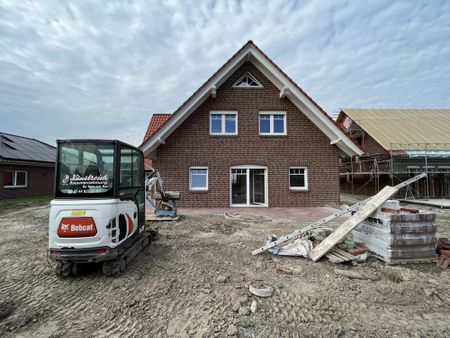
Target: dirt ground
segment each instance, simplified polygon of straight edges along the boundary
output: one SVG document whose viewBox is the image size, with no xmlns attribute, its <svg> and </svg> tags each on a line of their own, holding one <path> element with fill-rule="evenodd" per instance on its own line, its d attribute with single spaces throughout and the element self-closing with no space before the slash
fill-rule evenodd
<svg viewBox="0 0 450 338">
<path fill-rule="evenodd" d="M 138 256 L 135 262 L 124 275 L 118 278 L 109 278 L 102 276 L 97 266 L 91 266 L 83 275 L 64 280 L 57 278 L 46 258 L 48 206 L 37 205 L 0 210 L 0 337 L 89 337 L 93 336 L 148 337 L 221 337 L 231 335 L 245 337 L 448 337 L 450 330 L 450 271 L 439 272 L 433 264 L 413 265 L 389 267 L 372 257 L 357 266 L 339 264 L 339 268 L 360 272 L 371 279 L 351 279 L 336 275 L 334 270 L 337 266 L 325 260 L 313 263 L 301 258 L 275 257 L 268 253 L 253 257 L 250 252 L 261 245 L 268 233 L 286 233 L 301 225 L 293 223 L 278 223 L 259 217 L 249 217 L 243 220 L 230 220 L 220 215 L 186 215 L 177 223 L 159 223 L 160 238 Z M 260 298 L 250 295 L 248 285 L 268 285 L 275 289 L 271 298 Z M 439 211 L 439 232 L 444 235 L 450 235 L 449 212 Z M 293 274 L 278 273 L 276 267 L 281 266 L 292 268 Z M 255 314 L 249 310 L 254 300 L 256 304 Z"/>
</svg>

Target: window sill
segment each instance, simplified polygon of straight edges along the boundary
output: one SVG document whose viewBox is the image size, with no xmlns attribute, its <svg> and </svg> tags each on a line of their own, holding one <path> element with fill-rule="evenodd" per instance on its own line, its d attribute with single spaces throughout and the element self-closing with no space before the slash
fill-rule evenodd
<svg viewBox="0 0 450 338">
<path fill-rule="evenodd" d="M 208 189 L 189 189 L 189 193 L 208 193 Z"/>
<path fill-rule="evenodd" d="M 285 138 L 289 135 L 285 134 L 259 134 L 260 137 L 277 138 Z"/>
<path fill-rule="evenodd" d="M 307 192 L 310 190 L 307 188 L 289 188 L 290 192 L 297 193 Z"/>
<path fill-rule="evenodd" d="M 237 134 L 209 134 L 210 137 L 236 137 L 239 135 Z"/>
</svg>

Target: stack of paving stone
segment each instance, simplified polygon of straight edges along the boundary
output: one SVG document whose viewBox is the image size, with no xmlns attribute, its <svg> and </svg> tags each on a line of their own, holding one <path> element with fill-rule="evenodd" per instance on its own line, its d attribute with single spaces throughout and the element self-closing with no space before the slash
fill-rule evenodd
<svg viewBox="0 0 450 338">
<path fill-rule="evenodd" d="M 400 208 L 399 201 L 391 200 L 385 203 L 366 220 L 352 231 L 354 241 L 364 243 L 372 253 L 382 260 L 389 264 L 432 262 L 436 261 L 436 227 L 435 222 L 436 214 L 434 213 Z"/>
</svg>

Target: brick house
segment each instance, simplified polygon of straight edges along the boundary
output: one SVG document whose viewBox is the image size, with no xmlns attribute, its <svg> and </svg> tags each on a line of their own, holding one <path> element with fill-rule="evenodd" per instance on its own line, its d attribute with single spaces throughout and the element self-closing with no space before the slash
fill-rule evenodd
<svg viewBox="0 0 450 338">
<path fill-rule="evenodd" d="M 352 156 L 361 154 L 361 150 L 337 128 L 332 119 L 296 84 L 250 40 L 235 54 L 172 114 L 153 114 L 141 147 L 147 158 L 151 159 L 153 167 L 159 170 L 168 190 L 181 190 L 180 206 L 191 207 L 267 206 L 272 207 L 289 207 L 333 205 L 339 203 L 339 155 Z"/>
<path fill-rule="evenodd" d="M 56 155 L 56 148 L 52 146 L 37 140 L 15 135 L 0 132 L 0 199 L 27 197 L 41 195 L 48 195 L 53 193 L 54 179 L 54 171 Z"/>
</svg>

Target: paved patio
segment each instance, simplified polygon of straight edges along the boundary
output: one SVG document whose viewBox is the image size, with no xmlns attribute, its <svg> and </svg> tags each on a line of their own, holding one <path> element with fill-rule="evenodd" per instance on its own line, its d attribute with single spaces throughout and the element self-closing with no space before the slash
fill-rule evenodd
<svg viewBox="0 0 450 338">
<path fill-rule="evenodd" d="M 243 208 L 179 208 L 177 212 L 181 215 L 186 214 L 186 215 L 193 214 L 222 214 L 225 212 L 229 214 L 236 214 L 260 216 L 268 217 L 275 221 L 286 222 L 311 223 L 326 217 L 339 210 L 331 207 L 286 208 L 275 208 L 255 207 Z M 338 221 L 345 219 L 345 216 L 335 220 Z"/>
</svg>

